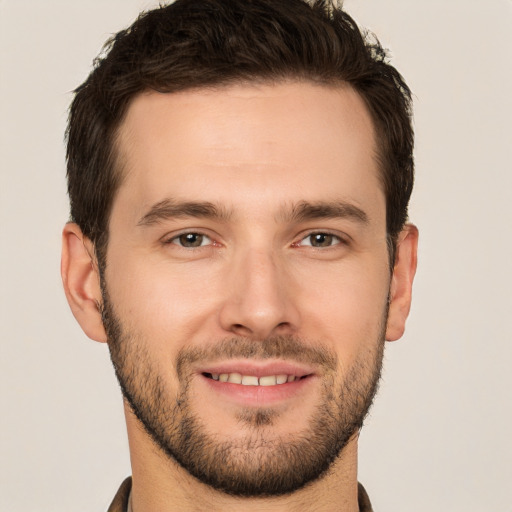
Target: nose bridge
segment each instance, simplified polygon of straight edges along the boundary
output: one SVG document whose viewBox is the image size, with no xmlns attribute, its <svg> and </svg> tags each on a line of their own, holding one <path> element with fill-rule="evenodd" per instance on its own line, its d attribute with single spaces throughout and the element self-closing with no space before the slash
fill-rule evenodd
<svg viewBox="0 0 512 512">
<path fill-rule="evenodd" d="M 221 314 L 221 319 L 224 329 L 240 335 L 262 339 L 272 334 L 282 334 L 286 331 L 290 332 L 296 328 L 298 320 L 298 315 L 289 293 L 290 288 L 284 263 L 272 248 L 248 248 L 238 253 L 229 272 L 228 287 L 225 301 Z"/>
</svg>

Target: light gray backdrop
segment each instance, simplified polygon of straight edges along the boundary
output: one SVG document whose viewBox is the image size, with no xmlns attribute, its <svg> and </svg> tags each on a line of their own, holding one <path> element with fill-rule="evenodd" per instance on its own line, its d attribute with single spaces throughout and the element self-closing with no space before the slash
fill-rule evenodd
<svg viewBox="0 0 512 512">
<path fill-rule="evenodd" d="M 511 423 L 512 311 L 511 118 L 512 1 L 508 0 L 346 0 L 346 7 L 360 23 L 376 32 L 415 92 L 417 147 L 417 181 L 410 217 L 421 228 L 420 263 L 411 318 L 404 339 L 388 345 L 382 389 L 361 437 L 360 475 L 378 512 L 486 511 L 511 512 L 512 450 Z M 130 23 L 141 9 L 157 5 L 157 1 L 129 0 L 0 0 L 0 263 L 1 305 L 0 510 L 8 512 L 104 511 L 122 479 L 131 472 L 120 396 L 105 346 L 88 340 L 74 321 L 61 290 L 59 270 L 61 228 L 67 218 L 63 136 L 71 91 L 84 79 L 105 38 Z"/>
</svg>

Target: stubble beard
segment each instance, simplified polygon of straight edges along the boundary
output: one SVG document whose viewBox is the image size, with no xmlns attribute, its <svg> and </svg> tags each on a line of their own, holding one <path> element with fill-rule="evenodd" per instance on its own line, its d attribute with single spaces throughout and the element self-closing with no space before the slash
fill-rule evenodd
<svg viewBox="0 0 512 512">
<path fill-rule="evenodd" d="M 356 361 L 341 379 L 334 379 L 339 368 L 336 354 L 321 345 L 308 343 L 293 337 L 273 337 L 258 342 L 243 338 L 224 339 L 211 349 L 182 349 L 177 358 L 176 366 L 180 387 L 177 397 L 168 391 L 151 358 L 144 340 L 130 332 L 125 331 L 103 286 L 103 300 L 102 311 L 111 357 L 123 395 L 141 424 L 157 446 L 171 459 L 204 484 L 230 495 L 241 497 L 274 497 L 291 493 L 324 476 L 352 437 L 361 428 L 377 390 L 381 372 L 387 309 L 383 315 L 380 335 L 373 345 L 374 349 L 366 358 Z M 192 410 L 190 395 L 191 363 L 212 359 L 219 356 L 253 359 L 284 358 L 314 364 L 322 369 L 321 399 L 309 419 L 309 428 L 297 435 L 286 437 L 276 435 L 272 428 L 277 414 L 274 408 L 241 409 L 236 419 L 247 434 L 228 441 L 211 434 L 201 418 Z"/>
</svg>

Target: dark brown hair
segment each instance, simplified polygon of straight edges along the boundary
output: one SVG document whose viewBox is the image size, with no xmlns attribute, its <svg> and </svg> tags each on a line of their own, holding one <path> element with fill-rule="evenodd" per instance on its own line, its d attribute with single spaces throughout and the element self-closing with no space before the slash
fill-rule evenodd
<svg viewBox="0 0 512 512">
<path fill-rule="evenodd" d="M 391 262 L 396 238 L 407 219 L 408 204 L 413 184 L 413 131 L 411 123 L 411 93 L 401 75 L 387 61 L 386 53 L 376 39 L 361 32 L 350 16 L 330 0 L 178 0 L 173 3 L 142 14 L 132 25 L 109 40 L 86 81 L 77 88 L 70 110 L 67 138 L 67 173 L 72 219 L 94 243 L 99 262 L 103 266 L 108 235 L 108 222 L 114 198 L 122 179 L 116 160 L 116 133 L 131 101 L 137 94 L 149 90 L 170 93 L 187 89 L 250 82 L 276 82 L 292 79 L 332 85 L 347 83 L 364 99 L 375 125 L 382 182 L 386 198 L 386 218 Z"/>
</svg>

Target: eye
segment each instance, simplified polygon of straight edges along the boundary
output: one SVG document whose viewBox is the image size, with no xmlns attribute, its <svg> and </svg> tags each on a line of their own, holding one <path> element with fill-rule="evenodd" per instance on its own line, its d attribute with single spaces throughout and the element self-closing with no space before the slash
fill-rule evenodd
<svg viewBox="0 0 512 512">
<path fill-rule="evenodd" d="M 209 245 L 213 242 L 211 240 L 208 236 L 198 233 L 190 232 L 188 233 L 184 233 L 173 238 L 167 242 L 186 248 L 194 248 Z"/>
<path fill-rule="evenodd" d="M 305 246 L 311 246 L 316 248 L 320 248 L 329 247 L 342 243 L 341 238 L 337 236 L 330 233 L 316 232 L 318 233 L 312 233 L 307 236 L 300 241 L 298 245 Z"/>
</svg>

